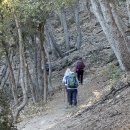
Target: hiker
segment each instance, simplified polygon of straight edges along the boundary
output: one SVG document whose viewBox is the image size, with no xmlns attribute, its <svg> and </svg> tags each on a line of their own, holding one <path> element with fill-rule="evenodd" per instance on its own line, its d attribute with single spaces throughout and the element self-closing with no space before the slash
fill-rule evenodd
<svg viewBox="0 0 130 130">
<path fill-rule="evenodd" d="M 67 94 L 67 80 L 70 73 L 71 72 L 69 68 L 67 68 L 64 75 L 62 82 L 63 83 L 65 87 L 64 94 L 64 98 L 65 98 L 65 89 Z M 67 97 L 67 104 L 69 102 L 68 98 L 68 94 Z M 65 100 L 65 99 L 64 99 L 64 100 Z"/>
<path fill-rule="evenodd" d="M 69 104 L 69 106 L 77 106 L 77 94 L 78 80 L 75 73 L 70 71 L 70 69 L 68 68 L 65 73 L 64 77 L 63 78 L 63 82 L 65 83 L 67 94 L 67 100 Z"/>
<path fill-rule="evenodd" d="M 68 70 L 66 70 L 62 81 L 64 84 L 67 90 L 67 79 L 70 73 L 71 72 L 69 68 L 66 69 Z"/>
<path fill-rule="evenodd" d="M 83 84 L 83 76 L 85 65 L 82 59 L 83 58 L 78 58 L 80 59 L 76 62 L 75 69 L 75 73 L 77 73 L 77 78 L 78 76 L 79 83 Z"/>
</svg>

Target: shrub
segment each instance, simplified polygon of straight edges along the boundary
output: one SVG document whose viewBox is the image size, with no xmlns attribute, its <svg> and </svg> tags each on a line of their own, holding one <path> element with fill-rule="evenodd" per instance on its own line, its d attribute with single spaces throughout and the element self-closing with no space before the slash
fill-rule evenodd
<svg viewBox="0 0 130 130">
<path fill-rule="evenodd" d="M 9 105 L 9 104 L 5 95 L 7 95 L 2 91 L 0 91 L 0 126 L 1 130 L 16 130 L 16 129 L 13 125 L 11 111 Z"/>
<path fill-rule="evenodd" d="M 100 73 L 102 75 L 106 76 L 110 79 L 114 80 L 118 80 L 123 74 L 122 70 L 118 67 L 120 66 L 117 66 L 113 63 L 108 64 L 105 68 L 104 67 Z"/>
</svg>

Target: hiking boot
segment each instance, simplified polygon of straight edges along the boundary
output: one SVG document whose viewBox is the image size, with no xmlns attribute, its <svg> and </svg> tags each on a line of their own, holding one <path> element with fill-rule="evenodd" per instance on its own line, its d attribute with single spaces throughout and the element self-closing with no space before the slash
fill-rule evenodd
<svg viewBox="0 0 130 130">
<path fill-rule="evenodd" d="M 66 109 L 73 108 L 71 107 L 73 106 L 68 104 L 66 107 Z"/>
<path fill-rule="evenodd" d="M 76 105 L 72 105 L 72 107 L 76 108 L 78 106 Z"/>
</svg>

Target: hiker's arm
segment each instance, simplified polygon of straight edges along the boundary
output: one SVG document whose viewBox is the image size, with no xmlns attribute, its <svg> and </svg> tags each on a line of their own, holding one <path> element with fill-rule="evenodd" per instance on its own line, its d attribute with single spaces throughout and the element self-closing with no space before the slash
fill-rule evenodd
<svg viewBox="0 0 130 130">
<path fill-rule="evenodd" d="M 75 74 L 77 71 L 78 66 L 76 62 L 75 67 Z"/>
<path fill-rule="evenodd" d="M 82 62 L 83 68 L 85 68 L 86 67 L 83 61 Z"/>
<path fill-rule="evenodd" d="M 77 88 L 79 86 L 79 82 L 76 76 L 76 80 Z"/>
<path fill-rule="evenodd" d="M 65 79 L 65 86 L 68 86 L 68 76 L 66 76 Z"/>
<path fill-rule="evenodd" d="M 62 83 L 65 83 L 65 75 L 62 80 Z"/>
</svg>

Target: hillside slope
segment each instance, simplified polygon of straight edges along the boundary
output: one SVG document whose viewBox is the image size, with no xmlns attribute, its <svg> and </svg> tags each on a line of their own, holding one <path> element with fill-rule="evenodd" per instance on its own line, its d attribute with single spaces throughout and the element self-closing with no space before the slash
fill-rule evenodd
<svg viewBox="0 0 130 130">
<path fill-rule="evenodd" d="M 125 130 L 130 129 L 129 121 L 130 115 L 129 117 L 130 98 L 129 94 L 130 90 L 130 86 L 126 83 L 127 76 L 120 70 L 116 60 L 103 32 L 99 24 L 93 15 L 90 21 L 86 13 L 81 13 L 80 16 L 81 20 L 82 40 L 82 46 L 79 51 L 75 51 L 62 59 L 58 59 L 52 62 L 56 69 L 53 73 L 52 77 L 53 85 L 55 89 L 60 88 L 50 99 L 45 106 L 34 106 L 34 108 L 27 106 L 23 112 L 20 117 L 22 121 L 18 125 L 18 129 L 21 130 Z M 66 93 L 64 93 L 62 82 L 62 78 L 67 67 L 70 67 L 73 71 L 75 62 L 78 57 L 82 57 L 86 65 L 84 80 L 84 84 L 79 86 L 78 91 L 78 104 L 77 108 L 66 109 Z M 56 28 L 56 35 L 57 41 L 63 42 L 63 30 L 60 28 Z M 75 38 L 75 32 L 74 23 L 70 27 L 71 38 Z M 75 41 L 72 40 L 71 42 L 72 46 Z M 26 119 L 21 118 L 24 115 Z M 36 109 L 31 113 L 32 109 Z M 37 110 L 35 107 L 39 108 Z M 31 114 L 28 114 L 29 111 Z M 34 116 L 32 113 L 35 113 Z"/>
</svg>

